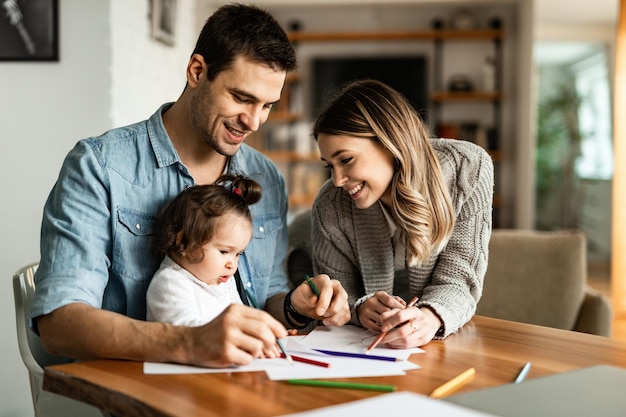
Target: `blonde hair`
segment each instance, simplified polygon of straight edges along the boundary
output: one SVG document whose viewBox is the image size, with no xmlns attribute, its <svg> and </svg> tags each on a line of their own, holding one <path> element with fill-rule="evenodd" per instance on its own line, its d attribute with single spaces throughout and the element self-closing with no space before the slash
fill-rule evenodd
<svg viewBox="0 0 626 417">
<path fill-rule="evenodd" d="M 407 262 L 409 266 L 419 265 L 443 249 L 453 231 L 455 217 L 450 195 L 444 180 L 439 161 L 428 139 L 427 131 L 415 109 L 401 94 L 383 83 L 373 80 L 359 80 L 346 84 L 321 112 L 314 125 L 313 134 L 317 141 L 318 134 L 343 135 L 379 141 L 393 156 L 395 161 L 394 173 L 391 184 L 391 213 L 401 233 L 401 240 L 405 242 Z"/>
</svg>

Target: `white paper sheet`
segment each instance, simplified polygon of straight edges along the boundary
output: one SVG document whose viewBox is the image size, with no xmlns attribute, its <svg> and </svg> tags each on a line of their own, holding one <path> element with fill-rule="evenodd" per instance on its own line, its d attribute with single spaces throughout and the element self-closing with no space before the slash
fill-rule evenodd
<svg viewBox="0 0 626 417">
<path fill-rule="evenodd" d="M 298 362 L 291 364 L 284 359 L 255 359 L 249 364 L 244 366 L 227 368 L 206 368 L 175 364 L 144 362 L 144 374 L 183 374 L 206 373 L 251 372 L 265 371 L 271 380 L 301 379 L 330 378 L 341 378 L 396 375 L 404 375 L 407 370 L 419 369 L 419 366 L 409 361 L 402 361 L 392 362 L 327 356 L 319 354 L 313 355 L 298 353 L 299 356 L 332 364 L 329 368 Z"/>
<path fill-rule="evenodd" d="M 306 346 L 313 349 L 321 349 L 354 353 L 364 353 L 367 348 L 379 334 L 357 326 L 349 325 L 337 327 L 335 326 L 318 326 L 306 336 L 302 339 L 301 343 Z M 419 348 L 403 349 L 392 349 L 379 345 L 371 351 L 371 355 L 376 355 L 392 357 L 403 360 L 407 360 L 412 353 L 422 353 L 425 351 Z"/>
<path fill-rule="evenodd" d="M 326 355 L 315 350 L 313 348 L 362 354 L 376 334 L 356 326 L 329 327 L 319 326 L 306 336 L 293 336 L 287 338 L 286 351 L 291 354 L 332 364 L 329 368 L 297 362 L 292 365 L 284 359 L 255 359 L 250 364 L 238 367 L 220 368 L 205 368 L 175 364 L 144 362 L 144 374 L 181 374 L 206 373 L 251 372 L 265 371 L 271 380 L 362 377 L 377 376 L 404 375 L 407 370 L 419 369 L 418 365 L 406 360 L 413 353 L 425 352 L 418 348 L 401 350 L 377 347 L 371 354 L 397 358 L 395 362 L 366 359 L 350 358 Z"/>
<path fill-rule="evenodd" d="M 398 411 L 391 414 L 411 416 L 415 415 L 445 417 L 493 417 L 492 415 L 476 411 L 439 400 L 434 399 L 421 395 L 409 392 L 395 392 L 365 399 L 294 414 L 284 415 L 282 417 L 344 417 L 348 416 L 369 417 L 379 417 L 389 415 L 392 410 Z"/>
</svg>

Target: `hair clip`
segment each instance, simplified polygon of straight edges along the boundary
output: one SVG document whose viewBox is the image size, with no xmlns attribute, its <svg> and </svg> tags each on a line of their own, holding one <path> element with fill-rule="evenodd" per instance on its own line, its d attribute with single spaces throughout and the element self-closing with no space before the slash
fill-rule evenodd
<svg viewBox="0 0 626 417">
<path fill-rule="evenodd" d="M 234 187 L 232 191 L 236 194 L 240 196 L 242 195 L 241 189 L 237 187 Z"/>
</svg>

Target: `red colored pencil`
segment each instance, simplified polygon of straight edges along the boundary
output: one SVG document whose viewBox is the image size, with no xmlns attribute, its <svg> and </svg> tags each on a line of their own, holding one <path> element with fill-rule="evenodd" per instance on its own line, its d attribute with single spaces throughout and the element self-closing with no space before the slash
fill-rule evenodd
<svg viewBox="0 0 626 417">
<path fill-rule="evenodd" d="M 290 355 L 293 360 L 293 361 L 305 363 L 309 364 L 328 368 L 332 365 L 329 363 L 318 361 L 302 357 L 294 355 Z"/>
</svg>

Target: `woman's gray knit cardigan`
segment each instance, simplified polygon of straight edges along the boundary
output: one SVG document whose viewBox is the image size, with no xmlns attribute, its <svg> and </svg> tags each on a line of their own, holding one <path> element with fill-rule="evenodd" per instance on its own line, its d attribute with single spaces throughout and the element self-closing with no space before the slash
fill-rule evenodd
<svg viewBox="0 0 626 417">
<path fill-rule="evenodd" d="M 444 326 L 436 333 L 436 338 L 443 338 L 455 332 L 472 318 L 481 295 L 488 256 L 488 244 L 491 236 L 493 189 L 493 162 L 483 148 L 466 141 L 447 139 L 432 139 L 431 143 L 439 159 L 452 199 L 456 220 L 452 235 L 443 251 L 433 255 L 419 267 L 411 267 L 408 272 L 410 293 L 420 297 L 418 307 L 427 306 L 437 314 Z M 393 293 L 394 272 L 394 253 L 386 219 L 378 203 L 367 209 L 358 209 L 344 190 L 334 187 L 332 181 L 326 181 L 313 204 L 312 223 L 313 266 L 316 274 L 324 273 L 340 281 L 347 292 L 352 313 L 351 323 L 359 324 L 354 312 L 354 304 L 360 298 L 378 291 Z"/>
</svg>

